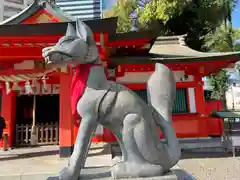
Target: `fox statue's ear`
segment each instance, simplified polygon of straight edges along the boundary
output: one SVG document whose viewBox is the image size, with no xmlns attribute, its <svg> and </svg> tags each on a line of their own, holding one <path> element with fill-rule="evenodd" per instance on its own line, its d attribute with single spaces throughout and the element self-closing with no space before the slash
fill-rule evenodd
<svg viewBox="0 0 240 180">
<path fill-rule="evenodd" d="M 90 32 L 91 34 L 91 32 L 90 28 L 83 22 L 79 19 L 77 19 L 76 26 L 77 36 L 81 38 L 86 42 L 88 41 L 88 36 L 91 36 Z"/>
<path fill-rule="evenodd" d="M 65 35 L 68 36 L 76 36 L 76 31 L 74 27 L 71 23 L 68 23 L 68 25 L 67 30 Z"/>
</svg>

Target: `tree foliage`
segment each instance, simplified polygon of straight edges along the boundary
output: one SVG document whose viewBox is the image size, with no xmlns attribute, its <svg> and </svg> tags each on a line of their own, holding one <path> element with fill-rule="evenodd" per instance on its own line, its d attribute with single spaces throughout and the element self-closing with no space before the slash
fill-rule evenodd
<svg viewBox="0 0 240 180">
<path fill-rule="evenodd" d="M 231 25 L 224 26 L 226 25 L 222 24 L 220 27 L 216 28 L 216 30 L 209 33 L 205 36 L 205 44 L 204 46 L 211 51 L 220 52 L 221 52 L 240 51 L 239 44 L 240 46 L 240 43 L 238 42 L 240 38 L 240 28 L 238 29 L 233 29 Z"/>
<path fill-rule="evenodd" d="M 206 34 L 204 38 L 205 43 L 204 47 L 211 51 L 221 52 L 225 52 L 234 51 L 240 50 L 240 46 L 239 45 L 238 40 L 240 37 L 240 29 L 235 30 L 232 26 L 232 18 L 231 16 L 232 12 L 236 5 L 237 1 L 231 0 L 227 0 L 223 5 L 223 18 L 222 24 L 214 29 L 213 29 Z M 217 99 L 221 99 L 223 100 L 223 104 L 226 105 L 225 100 L 225 93 L 229 86 L 228 81 L 229 76 L 226 71 L 222 70 L 219 73 L 212 75 L 208 77 L 210 84 L 213 88 L 212 95 L 211 93 L 212 98 Z M 235 67 L 239 66 L 237 63 Z"/>
<path fill-rule="evenodd" d="M 213 89 L 212 88 L 211 98 L 214 99 L 224 99 L 226 90 L 228 89 L 228 78 L 229 76 L 225 70 L 221 70 L 217 75 L 213 74 L 208 77 L 209 82 Z"/>
<path fill-rule="evenodd" d="M 181 15 L 185 7 L 187 6 L 188 2 L 187 0 L 177 1 L 179 0 L 158 0 L 156 1 L 151 1 L 147 3 L 146 3 L 144 8 L 139 7 L 138 6 L 136 10 L 140 27 L 143 28 L 151 28 L 152 23 L 155 22 L 161 23 L 165 26 L 167 22 L 173 18 Z"/>
<path fill-rule="evenodd" d="M 111 16 L 115 16 L 119 17 L 118 24 L 118 32 L 126 32 L 131 30 L 132 24 L 132 19 L 137 19 L 137 26 L 139 30 L 143 29 L 147 29 L 158 28 L 160 35 L 177 35 L 188 34 L 187 43 L 191 48 L 198 50 L 205 50 L 203 46 L 204 42 L 204 38 L 206 34 L 213 31 L 226 19 L 231 19 L 229 13 L 236 4 L 236 0 L 169 0 L 118 0 L 118 1 L 112 10 L 106 12 L 107 17 Z"/>
<path fill-rule="evenodd" d="M 131 30 L 132 24 L 132 19 L 130 18 L 130 14 L 136 9 L 137 5 L 136 0 L 118 0 L 116 4 L 115 5 L 112 10 L 108 10 L 104 12 L 104 17 L 118 17 L 117 31 L 120 32 L 127 32 Z"/>
</svg>

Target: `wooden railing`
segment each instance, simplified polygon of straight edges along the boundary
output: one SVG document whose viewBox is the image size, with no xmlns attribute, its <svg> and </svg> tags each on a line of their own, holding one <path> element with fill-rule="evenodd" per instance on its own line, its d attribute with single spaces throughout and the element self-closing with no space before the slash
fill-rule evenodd
<svg viewBox="0 0 240 180">
<path fill-rule="evenodd" d="M 36 127 L 36 133 L 38 141 L 37 140 L 37 145 L 51 145 L 58 144 L 59 142 L 59 127 L 58 123 L 48 123 L 44 124 L 37 124 Z M 26 125 L 20 124 L 22 125 L 17 124 L 16 127 L 16 145 L 19 146 L 30 145 L 31 141 L 31 131 L 32 125 Z"/>
</svg>

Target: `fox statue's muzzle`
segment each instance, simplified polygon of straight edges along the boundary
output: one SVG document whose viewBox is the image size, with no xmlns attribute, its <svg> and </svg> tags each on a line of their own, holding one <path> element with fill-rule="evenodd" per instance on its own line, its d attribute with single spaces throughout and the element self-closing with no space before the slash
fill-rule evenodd
<svg viewBox="0 0 240 180">
<path fill-rule="evenodd" d="M 54 67 L 63 66 L 68 64 L 72 62 L 75 58 L 69 54 L 59 51 L 54 49 L 54 47 L 47 47 L 49 48 L 44 48 L 43 50 L 43 54 L 42 54 L 45 59 L 45 62 L 48 67 Z"/>
</svg>

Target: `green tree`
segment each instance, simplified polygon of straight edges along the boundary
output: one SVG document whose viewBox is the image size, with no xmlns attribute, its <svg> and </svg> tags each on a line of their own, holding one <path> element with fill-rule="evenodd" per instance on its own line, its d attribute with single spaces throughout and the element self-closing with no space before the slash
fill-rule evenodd
<svg viewBox="0 0 240 180">
<path fill-rule="evenodd" d="M 185 0 L 127 0 L 119 0 L 113 8 L 113 9 L 107 12 L 108 16 L 119 16 L 118 28 L 118 32 L 125 32 L 130 31 L 132 24 L 131 12 L 135 12 L 137 15 L 137 24 L 139 29 L 146 29 L 158 28 L 160 35 L 177 35 L 188 34 L 187 43 L 191 48 L 198 50 L 205 50 L 202 46 L 204 43 L 204 36 L 210 32 L 215 30 L 222 22 L 225 19 L 229 19 L 229 8 L 230 10 L 236 5 L 236 0 L 191 0 L 193 1 Z M 138 6 L 140 2 L 145 3 L 144 8 Z"/>
<path fill-rule="evenodd" d="M 231 0 L 227 0 L 225 1 L 221 1 L 221 11 L 223 15 L 223 17 L 222 24 L 214 29 L 210 30 L 206 35 L 204 38 L 205 43 L 204 47 L 210 51 L 225 52 L 233 51 L 238 50 L 239 46 L 236 42 L 237 39 L 239 39 L 239 29 L 235 30 L 233 29 L 232 24 L 232 19 L 231 15 L 236 5 L 237 1 Z M 212 95 L 211 93 L 212 98 L 217 99 L 221 99 L 223 100 L 223 104 L 226 108 L 226 104 L 225 93 L 229 85 L 228 82 L 228 75 L 226 71 L 222 70 L 216 74 L 213 74 L 208 77 L 210 84 L 213 88 Z"/>
<path fill-rule="evenodd" d="M 136 7 L 136 4 L 137 6 L 136 0 L 118 0 L 116 4 L 114 6 L 112 10 L 106 10 L 104 13 L 104 17 L 118 17 L 117 31 L 120 32 L 127 32 L 131 30 L 132 24 L 131 25 L 132 20 L 130 17 L 130 15 Z"/>
<path fill-rule="evenodd" d="M 139 6 L 136 10 L 139 18 L 138 19 L 140 27 L 141 28 L 152 28 L 151 24 L 152 25 L 155 22 L 159 23 L 161 25 L 166 25 L 168 21 L 175 17 L 176 17 L 180 16 L 183 12 L 184 8 L 186 7 L 189 2 L 188 0 L 180 0 L 182 1 L 176 0 L 157 0 L 155 1 L 151 1 L 147 3 L 146 4 L 144 8 L 139 8 Z"/>
<path fill-rule="evenodd" d="M 205 45 L 204 45 L 209 51 L 220 52 L 239 51 L 240 51 L 240 43 L 238 43 L 238 41 L 240 38 L 240 28 L 238 29 L 233 29 L 231 25 L 224 26 L 226 25 L 222 24 L 220 27 L 216 28 L 216 30 L 212 32 L 207 34 L 205 37 Z"/>
<path fill-rule="evenodd" d="M 208 79 L 210 84 L 213 89 L 212 88 L 211 98 L 214 99 L 221 99 L 225 101 L 225 97 L 225 93 L 228 87 L 228 77 L 229 77 L 226 71 L 224 70 L 222 70 L 216 74 L 211 74 L 213 75 L 208 76 Z M 224 104 L 225 106 L 225 102 L 224 101 Z"/>
</svg>

